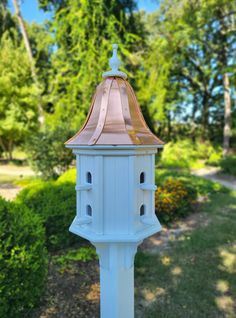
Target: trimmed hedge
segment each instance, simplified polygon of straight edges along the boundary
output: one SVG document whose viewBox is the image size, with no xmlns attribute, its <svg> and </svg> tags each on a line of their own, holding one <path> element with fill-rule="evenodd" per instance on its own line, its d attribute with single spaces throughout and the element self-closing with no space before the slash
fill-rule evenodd
<svg viewBox="0 0 236 318">
<path fill-rule="evenodd" d="M 69 232 L 69 227 L 76 213 L 76 201 L 75 184 L 71 182 L 53 182 L 55 181 L 46 182 L 40 181 L 42 182 L 35 183 L 21 191 L 17 197 L 17 202 L 23 203 L 35 213 L 41 217 L 46 230 L 46 244 L 49 250 L 54 250 L 66 247 L 78 241 L 78 237 Z"/>
<path fill-rule="evenodd" d="M 45 285 L 45 280 L 47 272 L 47 252 L 45 246 L 45 234 L 39 217 L 31 212 L 28 208 L 22 205 L 6 201 L 0 197 L 0 317 L 14 318 L 27 317 L 26 312 L 33 308 L 39 300 Z"/>
</svg>

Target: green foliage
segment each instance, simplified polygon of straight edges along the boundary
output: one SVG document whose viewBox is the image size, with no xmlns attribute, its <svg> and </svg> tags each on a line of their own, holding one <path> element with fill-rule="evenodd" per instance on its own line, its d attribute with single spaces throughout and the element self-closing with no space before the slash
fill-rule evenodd
<svg viewBox="0 0 236 318">
<path fill-rule="evenodd" d="M 26 24 L 40 85 L 36 89 L 32 82 L 30 67 L 25 48 L 14 19 L 7 8 L 7 0 L 0 3 L 0 36 L 1 40 L 0 53 L 0 151 L 9 151 L 9 157 L 15 144 L 22 144 L 31 132 L 37 128 L 37 103 L 42 105 L 47 125 L 53 130 L 65 123 L 74 131 L 78 130 L 85 118 L 95 87 L 101 80 L 101 73 L 108 69 L 108 59 L 111 54 L 111 43 L 118 42 L 120 50 L 119 54 L 124 63 L 123 67 L 127 72 L 136 91 L 146 120 L 151 129 L 166 141 L 185 136 L 194 138 L 203 136 L 207 139 L 222 142 L 222 130 L 224 123 L 224 98 L 223 75 L 227 72 L 231 87 L 236 84 L 234 50 L 235 36 L 234 27 L 236 15 L 235 1 L 221 0 L 200 0 L 193 3 L 185 0 L 162 0 L 157 11 L 150 14 L 137 11 L 137 2 L 133 0 L 121 1 L 95 0 L 90 1 L 70 0 L 57 1 L 53 0 L 39 0 L 39 5 L 43 10 L 53 12 L 51 20 L 42 25 Z M 216 165 L 221 157 L 217 154 L 210 154 L 207 159 L 209 163 Z M 232 134 L 235 135 L 235 104 L 232 102 Z M 193 165 L 199 166 L 199 162 L 194 162 Z M 59 174 L 53 170 L 52 175 Z M 40 94 L 40 104 L 37 98 Z M 183 167 L 187 162 L 182 162 Z"/>
<path fill-rule="evenodd" d="M 222 151 L 214 151 L 216 152 L 212 152 L 206 162 L 207 165 L 214 166 L 219 166 L 220 164 L 220 162 L 222 158 Z"/>
<path fill-rule="evenodd" d="M 222 152 L 220 147 L 214 147 L 208 142 L 202 142 L 198 140 L 194 142 L 189 139 L 185 139 L 175 142 L 171 142 L 165 145 L 164 149 L 161 155 L 160 163 L 162 167 L 187 168 L 187 169 L 194 168 L 199 168 L 203 166 L 205 161 L 210 165 L 212 161 L 215 165 L 217 161 L 213 161 L 214 157 L 216 159 L 220 157 Z"/>
<path fill-rule="evenodd" d="M 143 33 L 138 13 L 133 13 L 135 6 L 134 0 L 124 1 L 113 1 L 109 2 L 102 0 L 83 1 L 75 0 L 67 0 L 59 2 L 43 0 L 40 3 L 42 8 L 54 11 L 54 18 L 51 24 L 51 30 L 55 36 L 55 44 L 57 48 L 52 55 L 52 70 L 50 78 L 49 95 L 48 102 L 52 105 L 51 110 L 47 117 L 47 123 L 52 126 L 65 122 L 74 130 L 78 130 L 85 118 L 93 94 L 96 87 L 101 80 L 101 72 L 108 70 L 108 60 L 111 54 L 111 43 L 118 43 L 122 56 L 127 56 L 123 60 L 128 64 L 132 65 L 131 52 L 134 53 L 143 43 L 142 37 Z"/>
<path fill-rule="evenodd" d="M 230 155 L 226 157 L 220 161 L 220 165 L 223 171 L 224 172 L 231 175 L 236 176 L 236 155 Z"/>
<path fill-rule="evenodd" d="M 70 149 L 65 148 L 64 143 L 74 134 L 70 131 L 68 131 L 62 127 L 59 127 L 52 131 L 47 129 L 31 136 L 28 140 L 26 144 L 26 149 L 28 156 L 29 162 L 33 169 L 40 174 L 43 179 L 57 178 L 62 173 L 67 170 L 72 161 L 74 157 Z"/>
<path fill-rule="evenodd" d="M 0 38 L 6 31 L 10 31 L 11 32 L 16 25 L 13 17 L 7 7 L 7 0 L 1 0 L 0 5 Z"/>
<path fill-rule="evenodd" d="M 161 159 L 160 163 L 162 167 L 173 167 L 186 168 L 190 168 L 196 160 L 197 154 L 195 149 L 193 149 L 193 143 L 189 140 L 181 140 L 183 141 L 175 142 L 177 143 L 171 142 L 165 145 L 164 149 L 161 155 Z"/>
<path fill-rule="evenodd" d="M 193 211 L 192 205 L 195 201 L 197 197 L 197 191 L 194 187 L 183 180 L 170 178 L 165 181 L 163 185 L 158 187 L 155 196 L 155 206 L 157 215 L 159 219 L 163 222 L 169 222 L 173 220 L 186 215 Z"/>
<path fill-rule="evenodd" d="M 0 40 L 0 108 L 0 146 L 4 151 L 9 153 L 10 160 L 13 148 L 16 143 L 22 143 L 29 135 L 33 131 L 37 128 L 37 105 L 36 98 L 37 94 L 35 86 L 32 81 L 30 67 L 26 53 L 22 43 L 18 42 L 17 37 L 15 32 L 14 38 L 10 37 L 9 33 L 6 31 Z"/>
<path fill-rule="evenodd" d="M 54 181 L 48 182 L 39 181 L 34 183 L 30 186 L 22 190 L 17 197 L 17 201 L 24 204 L 28 207 L 36 214 L 40 216 L 46 229 L 46 241 L 47 247 L 51 250 L 60 249 L 69 246 L 79 240 L 77 237 L 69 232 L 69 227 L 76 213 L 76 199 L 74 183 L 68 182 L 58 184 Z"/>
<path fill-rule="evenodd" d="M 49 77 L 51 70 L 51 55 L 53 51 L 52 45 L 53 41 L 52 34 L 49 32 L 47 24 L 38 24 L 33 22 L 31 23 L 26 23 L 26 26 L 33 55 L 35 63 L 36 69 L 38 70 L 37 75 L 40 82 L 41 89 L 42 105 L 46 112 L 49 111 L 46 104 L 47 99 L 46 95 L 49 83 L 48 84 Z"/>
<path fill-rule="evenodd" d="M 167 89 L 169 78 L 169 74 L 171 66 L 167 48 L 167 42 L 162 38 L 158 38 L 154 41 L 153 39 L 149 42 L 148 51 L 145 52 L 141 61 L 142 65 L 135 76 L 138 90 L 137 91 L 137 96 L 139 101 L 145 118 L 148 124 L 152 131 L 157 132 L 157 126 L 156 124 L 164 126 L 167 119 L 166 112 L 171 109 L 171 105 L 167 104 L 167 97 L 170 93 Z"/>
<path fill-rule="evenodd" d="M 174 169 L 157 169 L 156 172 L 156 176 L 155 180 L 157 185 L 163 185 L 168 178 L 171 178 L 183 180 L 186 184 L 188 184 L 196 189 L 197 193 L 199 196 L 203 196 L 207 198 L 211 195 L 220 192 L 225 193 L 229 192 L 229 190 L 223 186 L 218 183 L 202 178 L 194 176 L 187 172 L 172 170 Z"/>
<path fill-rule="evenodd" d="M 79 262 L 88 262 L 94 260 L 98 258 L 96 252 L 95 248 L 90 246 L 84 246 L 86 247 L 82 247 L 75 249 L 71 249 L 61 255 L 53 257 L 53 262 L 57 265 L 59 266 L 60 272 L 63 272 L 73 267 L 72 263 L 76 262 L 76 266 Z"/>
<path fill-rule="evenodd" d="M 162 135 L 168 140 L 175 138 L 176 134 L 174 127 L 191 126 L 185 137 L 190 136 L 196 137 L 199 130 L 205 138 L 210 138 L 221 142 L 224 122 L 224 90 L 222 77 L 225 72 L 229 74 L 230 87 L 235 84 L 235 60 L 233 56 L 236 35 L 233 31 L 236 15 L 236 1 L 218 0 L 202 0 L 193 2 L 182 0 L 162 0 L 157 11 L 148 15 L 145 22 L 149 35 L 147 39 L 148 46 L 142 55 L 140 71 L 138 78 L 138 94 L 143 108 L 149 115 L 152 129 Z M 183 136 L 179 130 L 177 134 Z M 231 113 L 235 117 L 234 112 Z"/>
<path fill-rule="evenodd" d="M 8 202 L 0 198 L 0 316 L 9 318 L 22 317 L 26 317 L 26 311 L 30 309 L 37 304 L 45 286 L 45 278 L 47 271 L 47 253 L 45 247 L 45 237 L 43 228 L 39 217 L 33 213 L 23 205 Z"/>
<path fill-rule="evenodd" d="M 69 169 L 62 175 L 58 178 L 56 182 L 57 182 L 57 184 L 65 183 L 66 182 L 70 182 L 75 184 L 76 182 L 76 168 L 72 168 L 70 169 Z"/>
</svg>

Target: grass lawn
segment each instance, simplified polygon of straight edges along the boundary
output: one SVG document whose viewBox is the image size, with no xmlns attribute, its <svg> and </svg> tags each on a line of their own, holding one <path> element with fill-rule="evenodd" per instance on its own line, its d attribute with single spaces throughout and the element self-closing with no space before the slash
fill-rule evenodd
<svg viewBox="0 0 236 318">
<path fill-rule="evenodd" d="M 210 196 L 209 201 L 202 206 L 201 211 L 206 213 L 209 219 L 208 225 L 204 226 L 200 226 L 192 232 L 183 235 L 178 241 L 174 243 L 173 247 L 165 251 L 160 255 L 152 255 L 146 252 L 139 252 L 136 257 L 136 294 L 137 298 L 142 299 L 145 305 L 141 311 L 142 315 L 139 317 L 162 318 L 209 318 L 224 317 L 231 318 L 236 317 L 236 199 L 236 192 L 222 191 L 218 191 Z M 212 184 L 213 189 L 216 185 L 206 182 L 197 177 L 194 181 L 205 184 L 205 190 Z M 189 178 L 193 181 L 192 177 Z"/>
</svg>

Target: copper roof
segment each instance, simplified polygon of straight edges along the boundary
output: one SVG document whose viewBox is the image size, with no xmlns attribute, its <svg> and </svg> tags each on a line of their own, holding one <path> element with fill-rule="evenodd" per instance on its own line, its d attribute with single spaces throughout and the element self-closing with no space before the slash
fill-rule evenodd
<svg viewBox="0 0 236 318">
<path fill-rule="evenodd" d="M 146 123 L 141 112 L 137 99 L 131 86 L 123 77 L 112 76 L 105 78 L 105 79 L 97 88 L 86 120 L 80 131 L 65 143 L 69 146 L 86 145 L 157 145 L 161 146 L 164 143 L 151 132 Z"/>
</svg>

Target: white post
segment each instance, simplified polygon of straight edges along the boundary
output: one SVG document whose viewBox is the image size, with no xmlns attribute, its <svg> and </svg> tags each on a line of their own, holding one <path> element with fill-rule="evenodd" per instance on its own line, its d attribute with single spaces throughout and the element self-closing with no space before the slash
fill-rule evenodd
<svg viewBox="0 0 236 318">
<path fill-rule="evenodd" d="M 100 266 L 100 290 L 101 318 L 134 318 L 134 257 L 136 253 L 137 247 L 141 242 L 129 243 L 93 243 L 96 247 L 97 252 L 99 256 Z"/>
</svg>

